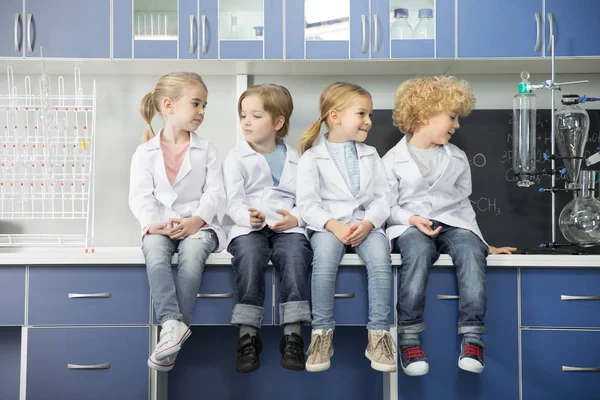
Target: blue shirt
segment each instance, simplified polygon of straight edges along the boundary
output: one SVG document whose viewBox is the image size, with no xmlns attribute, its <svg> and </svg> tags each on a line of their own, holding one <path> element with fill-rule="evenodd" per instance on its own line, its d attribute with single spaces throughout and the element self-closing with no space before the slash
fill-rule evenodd
<svg viewBox="0 0 600 400">
<path fill-rule="evenodd" d="M 342 143 L 333 143 L 328 140 L 326 135 L 325 143 L 334 162 L 351 192 L 354 197 L 358 195 L 360 188 L 360 168 L 355 141 L 349 141 Z"/>
<path fill-rule="evenodd" d="M 272 153 L 266 154 L 262 154 L 266 160 L 270 168 L 274 186 L 278 186 L 279 184 L 286 159 L 287 149 L 283 141 L 279 140 L 278 139 L 276 149 Z"/>
</svg>

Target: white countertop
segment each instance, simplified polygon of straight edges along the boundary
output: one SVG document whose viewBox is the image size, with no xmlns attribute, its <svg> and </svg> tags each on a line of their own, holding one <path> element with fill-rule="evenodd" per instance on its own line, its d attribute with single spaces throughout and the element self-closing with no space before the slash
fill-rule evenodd
<svg viewBox="0 0 600 400">
<path fill-rule="evenodd" d="M 0 265 L 75 265 L 100 264 L 104 265 L 117 264 L 145 264 L 141 249 L 137 247 L 105 247 L 95 248 L 93 252 L 86 253 L 83 248 L 10 248 L 0 249 Z M 493 255 L 488 257 L 488 267 L 600 267 L 600 255 Z M 231 265 L 231 255 L 226 252 L 210 254 L 207 265 Z M 346 254 L 343 259 L 341 265 L 363 265 L 357 254 Z M 441 255 L 435 266 L 452 266 L 450 255 Z M 401 259 L 399 254 L 392 254 L 392 265 L 400 265 Z"/>
</svg>

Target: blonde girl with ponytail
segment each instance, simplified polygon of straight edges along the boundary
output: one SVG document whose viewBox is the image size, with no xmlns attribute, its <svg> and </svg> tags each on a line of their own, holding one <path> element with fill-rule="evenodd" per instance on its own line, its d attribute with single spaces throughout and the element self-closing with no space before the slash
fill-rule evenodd
<svg viewBox="0 0 600 400">
<path fill-rule="evenodd" d="M 371 127 L 372 102 L 371 95 L 364 88 L 350 83 L 336 82 L 327 87 L 320 96 L 319 118 L 302 136 L 300 148 L 303 154 L 299 161 L 297 176 L 297 206 L 308 230 L 314 254 L 312 262 L 312 332 L 306 367 L 307 371 L 316 372 L 328 369 L 333 352 L 333 333 L 336 325 L 333 316 L 335 282 L 339 264 L 348 247 L 352 247 L 363 261 L 368 271 L 368 291 L 369 303 L 368 342 L 365 355 L 371 362 L 371 367 L 382 372 L 396 372 L 396 364 L 394 359 L 395 343 L 389 332 L 390 324 L 389 318 L 392 282 L 391 263 L 389 243 L 382 227 L 389 215 L 389 189 L 382 161 L 374 147 L 363 144 Z M 323 135 L 319 132 L 324 124 L 328 132 Z"/>
<path fill-rule="evenodd" d="M 225 199 L 221 162 L 216 148 L 212 143 L 195 132 L 203 122 L 208 93 L 207 88 L 200 76 L 189 72 L 173 72 L 161 77 L 153 90 L 143 97 L 140 107 L 140 112 L 147 125 L 144 136 L 144 143 L 139 145 L 132 159 L 130 180 L 129 203 L 131 210 L 141 225 L 142 248 L 147 268 L 148 277 L 156 318 L 162 327 L 158 343 L 148 359 L 148 367 L 160 371 L 168 371 L 173 368 L 177 354 L 183 343 L 191 334 L 189 327 L 206 259 L 211 252 L 223 250 L 226 239 L 217 217 Z M 162 118 L 164 126 L 156 135 L 151 125 L 153 119 L 157 114 Z M 175 280 L 172 274 L 171 266 L 172 255 L 178 253 L 178 272 Z"/>
</svg>

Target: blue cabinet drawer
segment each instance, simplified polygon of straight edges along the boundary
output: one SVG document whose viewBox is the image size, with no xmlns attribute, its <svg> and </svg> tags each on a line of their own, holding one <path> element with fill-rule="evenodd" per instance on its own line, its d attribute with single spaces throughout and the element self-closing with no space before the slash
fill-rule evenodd
<svg viewBox="0 0 600 400">
<path fill-rule="evenodd" d="M 234 276 L 232 266 L 222 265 L 220 266 L 206 266 L 204 270 L 196 302 L 191 320 L 191 325 L 230 325 L 233 307 L 236 303 L 236 294 L 234 284 Z M 265 296 L 264 307 L 265 311 L 263 325 L 273 325 L 272 276 L 271 268 L 269 267 L 265 272 Z M 173 277 L 177 276 L 177 269 L 173 267 Z M 153 312 L 153 323 L 158 324 L 156 317 Z"/>
<path fill-rule="evenodd" d="M 521 326 L 572 327 L 600 327 L 600 269 L 558 268 L 556 269 L 521 269 L 521 297 L 522 309 Z"/>
<path fill-rule="evenodd" d="M 368 312 L 369 306 L 368 301 L 367 278 L 366 266 L 345 266 L 339 267 L 337 276 L 334 305 L 334 319 L 337 325 L 366 325 L 368 322 Z M 275 324 L 280 324 L 279 311 L 279 286 L 280 274 L 277 270 L 275 282 Z M 390 311 L 388 317 L 390 324 L 393 324 L 394 318 L 394 295 L 393 297 L 394 286 L 392 281 L 391 297 L 390 304 Z"/>
<path fill-rule="evenodd" d="M 598 399 L 600 391 L 600 353 L 594 350 L 600 340 L 600 331 L 534 330 L 522 330 L 522 367 L 523 399 L 570 399 L 587 400 Z"/>
<path fill-rule="evenodd" d="M 88 328 L 32 328 L 28 330 L 27 363 L 27 383 L 26 400 L 71 399 L 101 400 L 108 399 L 145 400 L 149 399 L 149 374 L 147 364 L 149 348 L 149 327 L 90 327 Z"/>
<path fill-rule="evenodd" d="M 95 324 L 148 324 L 150 319 L 150 300 L 148 283 L 145 266 L 115 266 L 40 266 L 30 267 L 29 280 L 29 303 L 28 325 Z"/>
<path fill-rule="evenodd" d="M 0 269 L 0 325 L 23 325 L 25 317 L 25 274 L 26 268 L 23 266 L 2 266 Z"/>
</svg>

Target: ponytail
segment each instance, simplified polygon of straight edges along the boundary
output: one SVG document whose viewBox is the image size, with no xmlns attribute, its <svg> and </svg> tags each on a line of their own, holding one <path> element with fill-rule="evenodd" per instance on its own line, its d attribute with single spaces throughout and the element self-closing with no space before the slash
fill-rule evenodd
<svg viewBox="0 0 600 400">
<path fill-rule="evenodd" d="M 143 137 L 143 141 L 146 142 L 152 139 L 155 135 L 155 134 L 151 125 L 151 122 L 156 112 L 156 107 L 154 101 L 154 96 L 153 92 L 148 92 L 143 98 L 140 105 L 140 112 L 144 120 L 148 124 Z"/>
<path fill-rule="evenodd" d="M 309 127 L 303 134 L 301 138 L 300 145 L 300 152 L 303 153 L 307 150 L 310 149 L 319 136 L 322 123 L 324 122 L 324 118 L 320 118 L 316 122 Z"/>
</svg>

